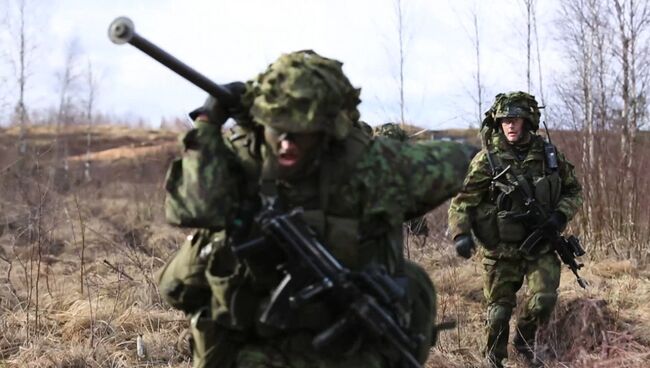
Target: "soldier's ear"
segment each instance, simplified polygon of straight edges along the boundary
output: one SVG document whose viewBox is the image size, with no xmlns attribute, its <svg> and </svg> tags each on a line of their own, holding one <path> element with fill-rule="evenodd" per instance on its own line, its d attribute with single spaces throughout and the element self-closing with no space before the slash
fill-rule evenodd
<svg viewBox="0 0 650 368">
<path fill-rule="evenodd" d="M 532 131 L 532 125 L 529 119 L 524 119 L 524 129 L 528 131 Z"/>
</svg>

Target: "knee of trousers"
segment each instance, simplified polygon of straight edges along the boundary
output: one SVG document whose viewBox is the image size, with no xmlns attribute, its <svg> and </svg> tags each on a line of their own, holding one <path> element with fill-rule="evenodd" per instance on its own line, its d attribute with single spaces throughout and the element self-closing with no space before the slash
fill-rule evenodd
<svg viewBox="0 0 650 368">
<path fill-rule="evenodd" d="M 549 318 L 552 311 L 555 306 L 557 299 L 557 293 L 537 293 L 532 296 L 528 306 L 530 314 L 539 320 L 545 320 Z"/>
<path fill-rule="evenodd" d="M 512 312 L 512 306 L 504 304 L 492 304 L 488 306 L 488 313 L 487 317 L 488 321 L 488 325 L 492 327 L 508 325 Z"/>
</svg>

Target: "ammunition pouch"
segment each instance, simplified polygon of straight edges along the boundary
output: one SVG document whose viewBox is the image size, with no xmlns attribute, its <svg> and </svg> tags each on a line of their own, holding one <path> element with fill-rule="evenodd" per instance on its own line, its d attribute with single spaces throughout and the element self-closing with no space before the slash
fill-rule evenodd
<svg viewBox="0 0 650 368">
<path fill-rule="evenodd" d="M 561 178 L 556 170 L 552 173 L 544 176 L 533 181 L 534 186 L 535 200 L 550 212 L 551 210 L 555 209 L 559 201 L 561 193 Z"/>
<path fill-rule="evenodd" d="M 501 241 L 507 243 L 519 243 L 527 237 L 529 233 L 521 220 L 517 218 L 517 215 L 521 215 L 521 212 L 509 211 L 502 210 L 497 213 L 497 225 L 500 238 Z"/>
<path fill-rule="evenodd" d="M 484 248 L 491 250 L 496 248 L 500 240 L 499 228 L 497 222 L 497 206 L 488 202 L 482 202 L 474 211 L 472 227 L 475 236 Z"/>
<path fill-rule="evenodd" d="M 322 236 L 324 245 L 325 243 L 333 256 L 347 267 L 357 270 L 368 261 L 367 260 L 359 241 L 359 223 L 358 219 L 333 216 L 328 214 L 321 210 L 307 210 L 303 212 L 303 217 L 309 226 Z"/>
<path fill-rule="evenodd" d="M 247 273 L 246 267 L 237 262 L 229 247 L 224 247 L 212 253 L 205 275 L 212 294 L 212 302 L 211 315 L 212 319 L 221 325 L 237 329 L 245 329 L 253 326 L 256 320 L 256 314 L 261 298 L 255 291 L 251 284 L 251 279 Z"/>
<path fill-rule="evenodd" d="M 160 293 L 164 300 L 173 307 L 187 313 L 192 313 L 209 303 L 210 297 L 210 289 L 205 279 L 205 271 L 209 254 L 213 247 L 218 247 L 223 241 L 223 233 L 211 233 L 205 230 L 201 230 L 190 236 L 187 239 L 169 261 L 157 272 L 157 279 Z"/>
</svg>

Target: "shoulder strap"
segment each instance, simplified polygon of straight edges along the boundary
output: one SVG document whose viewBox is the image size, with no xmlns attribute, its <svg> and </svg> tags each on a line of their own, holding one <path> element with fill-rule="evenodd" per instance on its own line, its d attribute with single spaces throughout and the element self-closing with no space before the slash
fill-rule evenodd
<svg viewBox="0 0 650 368">
<path fill-rule="evenodd" d="M 491 173 L 492 177 L 496 176 L 498 172 L 498 170 L 495 164 L 495 158 L 493 152 L 488 148 L 486 148 L 486 157 L 491 170 Z"/>
<path fill-rule="evenodd" d="M 262 170 L 259 183 L 260 187 L 260 195 L 263 207 L 276 207 L 279 193 L 277 186 L 277 161 L 268 158 L 263 161 Z"/>
</svg>

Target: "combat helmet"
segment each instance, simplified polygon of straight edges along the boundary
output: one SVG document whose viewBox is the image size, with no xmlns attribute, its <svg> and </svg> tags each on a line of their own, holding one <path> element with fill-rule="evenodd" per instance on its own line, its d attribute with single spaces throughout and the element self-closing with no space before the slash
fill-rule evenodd
<svg viewBox="0 0 650 368">
<path fill-rule="evenodd" d="M 339 140 L 345 138 L 354 124 L 359 118 L 358 109 L 360 89 L 354 88 L 342 70 L 342 62 L 324 57 L 311 50 L 303 50 L 282 55 L 255 79 L 251 81 L 243 98 L 245 103 L 249 103 L 251 116 L 258 123 L 284 132 L 297 133 L 323 132 Z"/>
<path fill-rule="evenodd" d="M 487 126 L 494 128 L 498 128 L 498 119 L 508 117 L 519 117 L 524 119 L 528 124 L 528 128 L 534 132 L 539 129 L 540 113 L 538 104 L 534 96 L 525 92 L 519 91 L 514 92 L 496 94 L 495 101 L 489 110 L 485 114 L 486 116 L 482 125 L 483 127 Z"/>
<path fill-rule="evenodd" d="M 379 126 L 374 129 L 374 135 L 377 136 L 385 137 L 393 139 L 400 141 L 407 141 L 408 137 L 407 133 L 396 123 L 386 123 Z"/>
</svg>

